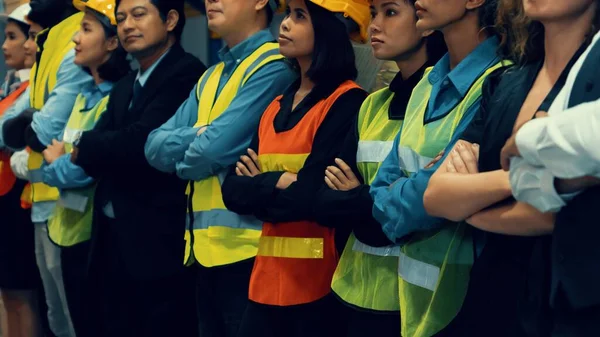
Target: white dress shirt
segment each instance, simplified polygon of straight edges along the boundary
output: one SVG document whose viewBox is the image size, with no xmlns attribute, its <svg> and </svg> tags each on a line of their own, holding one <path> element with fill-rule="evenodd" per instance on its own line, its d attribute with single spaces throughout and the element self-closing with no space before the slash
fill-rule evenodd
<svg viewBox="0 0 600 337">
<path fill-rule="evenodd" d="M 568 109 L 569 100 L 575 81 L 590 51 L 600 38 L 599 32 L 588 48 L 573 66 L 563 88 L 557 96 L 548 112 L 549 117 L 533 120 L 525 124 L 518 132 L 516 138 L 516 144 L 522 156 L 511 159 L 511 167 L 510 178 L 514 197 L 518 200 L 532 205 L 542 212 L 557 211 L 577 194 L 559 195 L 554 188 L 554 178 L 576 178 L 592 175 L 600 178 L 600 149 L 597 145 L 600 141 L 600 100 L 581 104 Z"/>
</svg>

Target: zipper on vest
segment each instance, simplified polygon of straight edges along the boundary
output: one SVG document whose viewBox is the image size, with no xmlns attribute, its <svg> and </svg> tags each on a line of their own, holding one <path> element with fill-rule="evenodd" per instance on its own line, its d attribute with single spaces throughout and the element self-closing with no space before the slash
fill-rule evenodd
<svg viewBox="0 0 600 337">
<path fill-rule="evenodd" d="M 190 191 L 187 202 L 188 202 L 187 207 L 189 220 L 189 224 L 190 224 L 188 229 L 190 236 L 190 254 L 188 259 L 189 260 L 185 262 L 187 264 L 192 257 L 195 261 L 194 250 L 193 251 L 194 246 L 194 242 L 195 240 L 193 231 L 194 221 L 193 201 L 194 189 L 194 181 L 189 181 L 188 183 L 190 187 Z"/>
</svg>

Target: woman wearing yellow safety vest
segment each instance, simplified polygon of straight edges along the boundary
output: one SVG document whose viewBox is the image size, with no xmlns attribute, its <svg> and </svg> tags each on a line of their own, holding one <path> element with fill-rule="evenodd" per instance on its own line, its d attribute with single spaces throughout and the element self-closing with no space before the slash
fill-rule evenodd
<svg viewBox="0 0 600 337">
<path fill-rule="evenodd" d="M 273 101 L 263 114 L 257 133 L 246 156 L 242 157 L 223 185 L 223 198 L 228 209 L 243 215 L 254 215 L 264 222 L 257 255 L 250 281 L 249 302 L 238 336 L 336 336 L 339 328 L 336 318 L 340 308 L 330 294 L 331 279 L 338 261 L 336 242 L 344 242 L 346 237 L 337 237 L 335 230 L 321 226 L 317 223 L 313 213 L 313 200 L 319 189 L 324 186 L 323 173 L 339 152 L 361 105 L 367 94 L 353 81 L 357 75 L 351 37 L 363 42 L 367 39 L 369 20 L 369 4 L 367 0 L 290 0 L 288 4 L 288 13 L 280 28 L 280 53 L 294 63 L 301 77 L 280 96 Z"/>
<path fill-rule="evenodd" d="M 425 204 L 429 213 L 457 221 L 466 220 L 469 224 L 485 232 L 485 245 L 474 265 L 468 292 L 459 321 L 472 332 L 465 331 L 461 336 L 521 336 L 526 333 L 530 336 L 549 336 L 553 321 L 550 307 L 550 255 L 551 237 L 545 235 L 552 233 L 555 219 L 553 213 L 542 213 L 527 203 L 516 201 L 512 196 L 509 174 L 501 169 L 500 152 L 507 139 L 524 123 L 532 119 L 538 111 L 548 111 L 565 82 L 572 66 L 580 57 L 599 27 L 599 8 L 597 0 L 562 0 L 546 1 L 545 5 L 517 0 L 508 0 L 501 3 L 499 9 L 499 27 L 506 43 L 503 49 L 518 65 L 498 71 L 489 77 L 483 89 L 482 107 L 445 162 L 432 177 L 425 195 Z M 519 197 L 530 197 L 548 189 L 541 186 L 543 180 L 539 170 L 530 168 L 516 160 L 511 165 L 512 174 L 524 173 L 522 184 L 527 187 Z M 575 331 L 568 331 L 565 335 L 576 336 Z"/>
<path fill-rule="evenodd" d="M 497 0 L 450 1 L 430 0 L 420 0 L 415 3 L 418 19 L 417 28 L 424 30 L 437 30 L 442 32 L 449 51 L 434 67 L 426 70 L 422 80 L 415 87 L 407 107 L 402 127 L 394 142 L 392 150 L 381 166 L 371 186 L 371 194 L 374 200 L 373 215 L 380 223 L 389 240 L 400 245 L 398 263 L 399 301 L 401 316 L 401 334 L 405 337 L 425 337 L 448 334 L 444 330 L 454 319 L 461 308 L 469 280 L 469 274 L 473 261 L 473 245 L 470 234 L 465 225 L 430 216 L 426 213 L 423 203 L 423 196 L 429 180 L 439 165 L 440 153 L 447 147 L 456 142 L 479 108 L 482 84 L 489 73 L 503 65 L 496 53 L 499 41 L 493 28 L 496 14 Z"/>
<path fill-rule="evenodd" d="M 379 167 L 393 146 L 393 141 L 401 128 L 409 98 L 415 85 L 420 81 L 426 68 L 433 66 L 447 52 L 441 32 L 423 31 L 416 28 L 417 17 L 412 3 L 402 0 L 372 0 L 371 5 L 371 43 L 375 58 L 394 61 L 400 70 L 389 86 L 370 95 L 363 104 L 359 113 L 357 123 L 346 139 L 343 150 L 336 161 L 326 170 L 325 179 L 328 187 L 323 188 L 315 200 L 315 214 L 319 224 L 341 230 L 353 230 L 342 255 L 331 285 L 333 292 L 349 309 L 344 316 L 345 336 L 400 336 L 400 308 L 397 271 L 399 246 L 393 244 L 383 233 L 380 225 L 372 216 L 373 200 L 368 192 Z"/>
<path fill-rule="evenodd" d="M 48 222 L 48 231 L 50 239 L 57 245 L 62 247 L 61 258 L 65 291 L 75 331 L 78 336 L 89 336 L 89 326 L 84 317 L 87 305 L 84 301 L 85 289 L 85 276 L 91 231 L 94 182 L 82 169 L 71 162 L 70 153 L 73 140 L 82 132 L 92 129 L 105 110 L 113 84 L 119 80 L 130 71 L 127 53 L 120 47 L 117 35 L 115 13 L 115 0 L 90 0 L 77 7 L 85 12 L 79 31 L 73 38 L 75 45 L 75 64 L 81 66 L 93 76 L 95 82 L 84 87 L 78 97 L 61 138 L 54 141 L 43 153 L 45 161 L 50 165 L 44 167 L 43 182 L 60 190 L 60 198 L 53 215 Z"/>
</svg>

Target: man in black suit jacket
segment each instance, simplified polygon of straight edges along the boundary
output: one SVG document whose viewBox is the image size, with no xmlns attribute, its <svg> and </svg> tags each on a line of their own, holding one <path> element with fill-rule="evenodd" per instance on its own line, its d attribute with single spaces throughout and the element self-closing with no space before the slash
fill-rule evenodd
<svg viewBox="0 0 600 337">
<path fill-rule="evenodd" d="M 185 183 L 173 175 L 162 173 L 152 168 L 145 159 L 144 146 L 148 134 L 168 120 L 177 110 L 206 68 L 199 60 L 184 51 L 179 42 L 185 20 L 182 0 L 117 0 L 118 35 L 123 46 L 140 63 L 140 71 L 127 76 L 114 86 L 106 111 L 92 131 L 84 132 L 74 143 L 73 160 L 98 182 L 95 201 L 90 268 L 90 276 L 97 303 L 91 303 L 87 306 L 105 308 L 91 315 L 99 318 L 97 331 L 101 337 L 136 336 L 197 336 L 194 295 L 187 292 L 193 288 L 193 275 L 183 267 L 185 218 Z"/>
<path fill-rule="evenodd" d="M 597 209 L 600 204 L 600 152 L 598 147 L 600 122 L 600 32 L 594 39 L 592 44 L 573 67 L 565 86 L 549 111 L 549 117 L 529 122 L 520 129 L 517 135 L 509 140 L 503 150 L 503 160 L 520 155 L 532 167 L 518 174 L 538 175 L 536 170 L 555 179 L 548 181 L 551 186 L 540 183 L 538 196 L 528 197 L 533 206 L 543 211 L 549 211 L 542 206 L 561 208 L 557 215 L 553 234 L 551 255 L 552 267 L 551 304 L 554 311 L 554 326 L 553 337 L 600 336 L 600 228 Z M 519 195 L 520 185 L 513 186 L 515 196 Z M 580 191 L 584 191 L 571 200 L 568 196 Z M 557 193 L 547 193 L 553 190 Z"/>
</svg>

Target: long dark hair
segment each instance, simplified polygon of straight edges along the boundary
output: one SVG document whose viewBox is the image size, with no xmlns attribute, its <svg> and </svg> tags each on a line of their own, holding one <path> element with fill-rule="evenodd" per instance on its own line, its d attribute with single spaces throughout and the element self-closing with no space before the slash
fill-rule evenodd
<svg viewBox="0 0 600 337">
<path fill-rule="evenodd" d="M 355 80 L 358 74 L 355 62 L 355 56 L 351 41 L 346 26 L 337 18 L 335 14 L 309 1 L 305 1 L 308 10 L 311 17 L 315 37 L 314 42 L 313 58 L 311 65 L 307 72 L 307 77 L 316 84 L 333 81 L 341 83 L 347 80 Z M 294 60 L 290 60 L 295 66 L 298 70 L 298 63 Z"/>
</svg>

